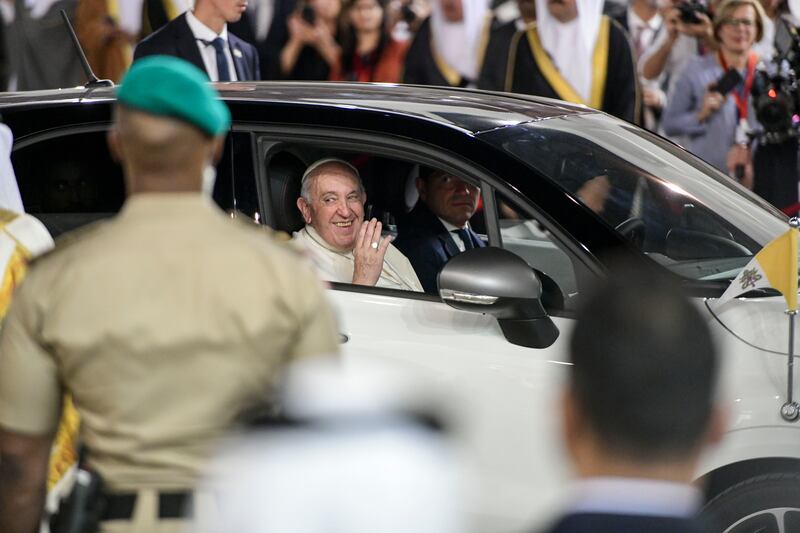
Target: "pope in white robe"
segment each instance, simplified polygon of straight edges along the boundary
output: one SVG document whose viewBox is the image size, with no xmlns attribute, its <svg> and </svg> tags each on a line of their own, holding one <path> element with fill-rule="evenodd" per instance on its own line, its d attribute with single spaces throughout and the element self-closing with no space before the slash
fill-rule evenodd
<svg viewBox="0 0 800 533">
<path fill-rule="evenodd" d="M 307 225 L 302 230 L 295 232 L 293 237 L 296 243 L 301 246 L 315 266 L 321 278 L 333 282 L 349 283 L 412 291 L 422 291 L 422 287 L 408 259 L 391 244 L 391 237 L 381 237 L 382 224 L 375 219 L 364 221 L 364 207 L 366 196 L 357 170 L 344 160 L 327 158 L 318 161 L 309 166 L 303 176 L 301 196 L 296 202 Z"/>
</svg>

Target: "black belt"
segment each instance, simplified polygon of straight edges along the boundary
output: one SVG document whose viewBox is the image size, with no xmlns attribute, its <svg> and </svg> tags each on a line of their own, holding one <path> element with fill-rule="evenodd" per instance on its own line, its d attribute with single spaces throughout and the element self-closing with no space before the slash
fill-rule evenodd
<svg viewBox="0 0 800 533">
<path fill-rule="evenodd" d="M 191 515 L 192 492 L 158 492 L 158 519 L 166 519 L 185 518 Z M 104 508 L 100 520 L 104 521 L 113 520 L 128 520 L 132 518 L 137 498 L 137 493 L 116 493 L 104 495 Z"/>
</svg>

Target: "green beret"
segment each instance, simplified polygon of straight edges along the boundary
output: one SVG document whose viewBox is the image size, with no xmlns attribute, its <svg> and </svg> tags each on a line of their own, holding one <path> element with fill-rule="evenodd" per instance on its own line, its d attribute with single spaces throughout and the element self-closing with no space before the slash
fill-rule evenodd
<svg viewBox="0 0 800 533">
<path fill-rule="evenodd" d="M 230 112 L 217 93 L 208 83 L 208 79 L 204 72 L 185 60 L 170 56 L 151 56 L 136 61 L 125 76 L 117 92 L 118 102 L 132 108 L 156 115 L 173 117 L 188 122 L 212 136 L 224 134 L 229 129 L 231 120 Z"/>
</svg>

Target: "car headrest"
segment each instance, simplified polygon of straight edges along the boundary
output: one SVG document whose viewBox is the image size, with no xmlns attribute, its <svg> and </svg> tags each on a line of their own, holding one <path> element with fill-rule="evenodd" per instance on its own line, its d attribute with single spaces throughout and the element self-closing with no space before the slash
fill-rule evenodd
<svg viewBox="0 0 800 533">
<path fill-rule="evenodd" d="M 284 231 L 290 234 L 301 229 L 304 225 L 304 221 L 296 203 L 300 193 L 302 176 L 307 166 L 296 156 L 287 152 L 282 152 L 272 157 L 267 167 L 267 172 L 274 223 L 276 230 Z"/>
</svg>

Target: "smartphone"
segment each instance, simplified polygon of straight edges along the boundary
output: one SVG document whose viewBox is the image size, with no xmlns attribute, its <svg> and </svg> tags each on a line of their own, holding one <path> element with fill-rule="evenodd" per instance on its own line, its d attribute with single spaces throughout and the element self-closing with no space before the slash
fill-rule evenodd
<svg viewBox="0 0 800 533">
<path fill-rule="evenodd" d="M 723 95 L 725 95 L 735 88 L 743 80 L 741 75 L 735 68 L 730 68 L 717 80 L 713 86 L 713 90 Z"/>
<path fill-rule="evenodd" d="M 306 4 L 302 7 L 301 14 L 302 19 L 310 25 L 314 25 L 315 21 L 315 11 L 311 5 Z"/>
</svg>

